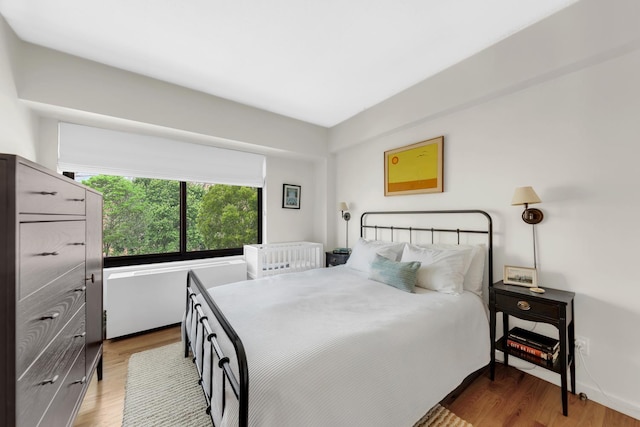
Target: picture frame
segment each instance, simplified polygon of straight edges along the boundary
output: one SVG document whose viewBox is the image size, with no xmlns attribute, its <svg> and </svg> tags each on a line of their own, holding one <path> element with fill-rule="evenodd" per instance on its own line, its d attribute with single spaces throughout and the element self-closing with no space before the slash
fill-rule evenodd
<svg viewBox="0 0 640 427">
<path fill-rule="evenodd" d="M 537 271 L 535 268 L 522 267 L 514 266 L 509 266 L 505 265 L 504 270 L 503 283 L 534 288 L 538 288 Z"/>
<path fill-rule="evenodd" d="M 443 155 L 444 135 L 384 152 L 384 196 L 444 192 L 443 179 Z"/>
<path fill-rule="evenodd" d="M 283 184 L 283 189 L 282 208 L 289 209 L 300 209 L 301 185 Z"/>
</svg>

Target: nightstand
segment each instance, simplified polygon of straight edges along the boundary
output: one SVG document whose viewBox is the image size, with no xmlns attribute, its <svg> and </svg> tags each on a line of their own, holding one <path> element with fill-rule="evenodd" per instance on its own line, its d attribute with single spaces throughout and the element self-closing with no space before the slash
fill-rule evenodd
<svg viewBox="0 0 640 427">
<path fill-rule="evenodd" d="M 350 254 L 351 253 L 340 253 L 326 252 L 326 267 L 328 267 L 340 265 L 345 264 L 349 258 Z"/>
<path fill-rule="evenodd" d="M 561 375 L 561 386 L 563 414 L 568 415 L 568 409 L 567 370 L 570 369 L 571 381 L 571 393 L 575 395 L 575 355 L 574 340 L 575 336 L 574 317 L 574 301 L 575 293 L 548 288 L 544 288 L 546 292 L 542 294 L 533 293 L 526 287 L 505 284 L 501 281 L 490 287 L 489 305 L 490 311 L 490 328 L 491 350 L 490 375 L 492 381 L 495 375 L 495 349 L 504 353 L 504 364 L 508 365 L 509 356 L 517 357 L 557 373 Z M 506 346 L 505 340 L 509 332 L 509 316 L 531 321 L 552 324 L 559 330 L 560 349 L 558 358 L 551 364 L 541 359 L 537 360 L 524 356 L 516 350 L 511 349 Z M 503 337 L 496 342 L 496 312 L 503 312 Z"/>
</svg>

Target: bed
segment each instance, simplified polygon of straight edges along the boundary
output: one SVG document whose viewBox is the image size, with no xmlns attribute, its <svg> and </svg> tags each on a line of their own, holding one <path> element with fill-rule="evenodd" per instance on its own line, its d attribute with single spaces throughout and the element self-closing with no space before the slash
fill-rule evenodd
<svg viewBox="0 0 640 427">
<path fill-rule="evenodd" d="M 214 426 L 279 426 L 412 426 L 434 405 L 488 364 L 490 359 L 489 324 L 481 288 L 492 284 L 492 226 L 490 217 L 485 211 L 366 212 L 361 217 L 361 238 L 354 246 L 351 258 L 344 266 L 267 277 L 207 289 L 194 272 L 188 275 L 184 330 L 185 356 L 193 355 Z M 436 284 L 434 288 L 414 287 L 411 292 L 401 286 L 426 279 Z M 447 225 L 457 217 L 472 218 L 473 228 Z M 444 225 L 423 225 L 436 216 L 445 217 Z M 438 257 L 449 257 L 444 269 L 431 262 Z M 453 235 L 453 243 L 439 242 L 442 235 Z M 484 241 L 483 246 L 469 241 L 478 236 Z M 481 259 L 480 284 L 478 284 L 478 259 Z M 473 287 L 465 281 L 471 276 L 475 277 Z"/>
</svg>

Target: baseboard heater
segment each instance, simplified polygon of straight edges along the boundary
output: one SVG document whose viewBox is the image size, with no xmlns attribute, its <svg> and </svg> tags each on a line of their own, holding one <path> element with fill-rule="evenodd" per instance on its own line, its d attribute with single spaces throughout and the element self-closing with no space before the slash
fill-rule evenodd
<svg viewBox="0 0 640 427">
<path fill-rule="evenodd" d="M 105 269 L 105 291 L 104 306 L 106 313 L 106 338 L 110 339 L 161 327 L 181 322 L 184 309 L 184 296 L 188 270 L 194 270 L 200 279 L 209 286 L 216 286 L 237 281 L 246 280 L 246 263 L 243 259 L 225 260 L 226 261 L 174 263 L 169 265 L 139 266 L 136 270 L 131 267 Z"/>
</svg>

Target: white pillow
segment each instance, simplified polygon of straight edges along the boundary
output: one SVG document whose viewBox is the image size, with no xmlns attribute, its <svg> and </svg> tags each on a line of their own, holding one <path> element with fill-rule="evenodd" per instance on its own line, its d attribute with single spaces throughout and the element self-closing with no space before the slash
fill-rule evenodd
<svg viewBox="0 0 640 427">
<path fill-rule="evenodd" d="M 485 260 L 485 244 L 472 245 L 468 244 L 451 244 L 437 243 L 435 244 L 418 245 L 418 247 L 425 248 L 455 250 L 459 250 L 466 251 L 465 270 L 466 271 L 463 283 L 463 289 L 474 293 L 479 296 L 482 296 L 483 290 L 483 284 Z"/>
<path fill-rule="evenodd" d="M 418 271 L 416 286 L 444 293 L 458 295 L 463 292 L 463 283 L 466 270 L 469 266 L 471 249 L 442 249 L 433 247 L 425 248 L 407 244 L 404 249 L 402 255 L 401 262 L 417 261 L 421 261 L 421 267 Z"/>
<path fill-rule="evenodd" d="M 483 290 L 483 284 L 485 261 L 485 245 L 472 245 L 471 261 L 469 267 L 465 275 L 463 286 L 464 289 L 474 293 L 479 296 L 482 296 Z"/>
<path fill-rule="evenodd" d="M 375 258 L 376 254 L 378 254 L 393 261 L 398 261 L 402 253 L 404 247 L 404 243 L 397 243 L 378 241 L 371 241 L 361 238 L 360 238 L 353 247 L 351 254 L 346 264 L 347 267 L 364 272 L 369 273 L 371 269 L 371 265 Z"/>
</svg>

